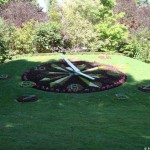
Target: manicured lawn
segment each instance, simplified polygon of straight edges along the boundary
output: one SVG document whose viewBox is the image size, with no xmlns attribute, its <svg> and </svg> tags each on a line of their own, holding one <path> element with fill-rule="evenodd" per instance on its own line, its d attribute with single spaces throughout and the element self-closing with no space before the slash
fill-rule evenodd
<svg viewBox="0 0 150 150">
<path fill-rule="evenodd" d="M 150 147 L 150 93 L 146 93 L 142 92 L 137 89 L 138 85 L 143 84 L 150 84 L 150 65 L 124 56 L 115 55 L 110 59 L 101 59 L 97 57 L 100 55 L 90 55 L 66 55 L 66 57 L 73 59 L 80 59 L 88 61 L 95 61 L 114 65 L 117 67 L 127 75 L 127 80 L 125 84 L 116 88 L 107 91 L 81 94 L 67 94 L 47 92 L 42 91 L 30 88 L 22 88 L 18 85 L 21 80 L 21 75 L 27 70 L 38 65 L 38 64 L 54 59 L 60 59 L 59 55 L 24 57 L 11 61 L 0 66 L 0 74 L 8 73 L 11 77 L 9 80 L 0 80 L 0 150 L 110 150 L 142 150 L 146 147 Z M 35 94 L 39 97 L 38 101 L 31 103 L 17 103 L 16 98 L 23 94 Z M 130 98 L 123 100 L 117 99 L 116 94 L 124 94 Z"/>
</svg>

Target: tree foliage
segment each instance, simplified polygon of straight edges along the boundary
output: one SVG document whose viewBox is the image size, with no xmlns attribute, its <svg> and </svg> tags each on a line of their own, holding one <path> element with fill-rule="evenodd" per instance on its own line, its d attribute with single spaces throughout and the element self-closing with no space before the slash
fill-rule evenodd
<svg viewBox="0 0 150 150">
<path fill-rule="evenodd" d="M 138 5 L 141 6 L 145 6 L 150 4 L 150 0 L 136 0 Z"/>
<path fill-rule="evenodd" d="M 12 54 L 10 51 L 11 47 L 11 46 L 12 42 L 11 44 L 13 29 L 14 28 L 8 25 L 7 24 L 4 20 L 0 18 L 0 63 L 4 62 L 6 59 L 10 59 Z"/>
<path fill-rule="evenodd" d="M 97 22 L 96 21 L 96 18 L 93 16 L 96 16 L 96 11 L 98 14 L 98 8 L 96 10 L 96 4 L 98 7 L 99 2 L 99 0 L 95 0 L 95 4 L 92 0 L 86 1 L 75 0 L 75 1 L 64 0 L 62 3 L 61 7 L 62 9 L 62 22 L 63 30 L 62 32 L 65 38 L 65 39 L 69 39 L 73 48 L 77 47 L 81 47 L 85 46 L 86 47 L 91 48 L 92 44 L 94 47 L 94 45 L 93 41 L 97 42 L 97 35 L 94 29 L 93 23 Z M 95 48 L 93 47 L 92 47 L 93 49 Z"/>
<path fill-rule="evenodd" d="M 78 0 L 76 0 L 72 2 L 68 0 L 68 1 L 66 0 L 64 1 L 63 2 L 63 10 L 66 9 L 70 9 L 68 8 L 72 9 L 72 10 L 74 14 L 78 13 L 83 19 L 87 20 L 93 24 L 97 23 L 99 20 L 97 16 L 102 5 L 100 1 L 101 0 L 93 0 L 95 1 L 91 0 L 87 1 L 83 0 L 84 1 Z M 67 6 L 64 6 L 65 5 Z"/>
<path fill-rule="evenodd" d="M 33 53 L 37 50 L 35 50 L 34 41 L 35 31 L 36 25 L 37 23 L 33 20 L 32 20 L 28 22 L 21 27 L 23 28 L 16 28 L 15 32 L 14 33 L 13 40 L 14 42 L 13 47 L 14 45 L 15 54 L 24 54 Z"/>
<path fill-rule="evenodd" d="M 60 26 L 59 28 L 58 24 L 52 23 L 54 24 L 50 23 L 44 23 L 40 25 L 36 30 L 35 36 L 34 38 L 37 52 L 41 53 L 42 52 L 52 52 L 54 48 L 59 47 L 57 46 L 62 46 L 62 38 L 60 34 Z"/>
<path fill-rule="evenodd" d="M 25 23 L 26 23 L 32 19 L 39 21 L 45 21 L 47 20 L 47 16 L 46 13 L 42 12 L 42 9 L 39 8 L 31 2 L 30 1 L 26 1 L 20 0 L 22 1 L 16 0 L 15 1 L 11 1 L 7 4 L 3 6 L 0 12 L 0 16 L 8 22 L 15 25 L 15 26 L 20 27 Z"/>
<path fill-rule="evenodd" d="M 138 5 L 137 4 L 135 0 L 126 1 L 124 0 L 117 0 L 117 4 L 118 4 L 115 9 L 116 14 L 117 13 L 122 12 L 126 13 L 124 17 L 120 19 L 120 23 L 124 24 L 124 25 L 128 26 L 129 32 L 130 33 L 129 36 L 127 43 L 126 42 L 125 47 L 121 48 L 121 51 L 127 55 L 128 56 L 137 58 L 142 60 L 143 61 L 150 62 L 150 50 L 149 52 L 150 41 L 149 37 L 150 33 L 150 20 L 149 22 L 150 14 L 150 6 L 148 5 L 142 5 L 142 7 Z M 141 3 L 141 0 L 140 1 Z"/>
<path fill-rule="evenodd" d="M 116 3 L 112 0 L 104 1 L 105 0 L 98 1 L 100 0 L 94 0 L 96 1 L 91 0 L 87 1 L 75 0 L 74 1 L 64 0 L 62 4 L 62 11 L 63 13 L 62 18 L 62 22 L 64 30 L 65 33 L 71 38 L 72 44 L 74 47 L 83 46 L 90 48 L 90 50 L 100 51 L 113 50 L 117 49 L 120 46 L 127 35 L 127 30 L 125 26 L 120 24 L 117 22 L 118 18 L 122 17 L 122 14 L 115 15 L 112 9 Z"/>
<path fill-rule="evenodd" d="M 13 54 L 21 54 L 37 52 L 52 52 L 59 47 L 64 47 L 65 49 L 85 47 L 90 51 L 112 51 L 110 50 L 121 52 L 128 56 L 133 57 L 139 59 L 143 61 L 150 62 L 150 40 L 149 36 L 150 32 L 150 20 L 149 22 L 150 14 L 150 6 L 146 0 L 87 0 L 63 0 L 60 6 L 57 4 L 57 0 L 48 0 L 48 10 L 47 14 L 42 12 L 42 8 L 37 7 L 35 4 L 35 0 L 0 0 L 0 15 L 3 19 L 0 20 L 0 48 L 1 62 L 8 58 Z M 17 28 L 13 28 L 9 24 L 14 24 Z"/>
<path fill-rule="evenodd" d="M 0 4 L 4 4 L 8 2 L 10 0 L 0 0 Z"/>
<path fill-rule="evenodd" d="M 129 27 L 129 32 L 130 30 L 131 34 L 135 34 L 139 32 L 141 31 L 139 30 L 143 30 L 147 28 L 147 29 L 150 28 L 150 20 L 149 22 L 150 14 L 150 6 L 139 7 L 136 3 L 136 1 L 134 0 L 127 1 L 123 0 L 117 0 L 117 4 L 118 4 L 115 9 L 116 13 L 123 12 L 125 13 L 125 16 L 119 21 L 123 24 L 124 24 Z"/>
<path fill-rule="evenodd" d="M 60 25 L 61 23 L 61 10 L 57 3 L 57 0 L 48 0 L 48 14 L 49 20 L 50 22 L 54 22 Z"/>
</svg>

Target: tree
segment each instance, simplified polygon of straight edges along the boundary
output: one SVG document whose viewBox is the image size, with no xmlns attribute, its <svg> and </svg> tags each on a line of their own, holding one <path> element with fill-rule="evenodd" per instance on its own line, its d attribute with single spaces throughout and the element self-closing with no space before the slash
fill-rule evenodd
<svg viewBox="0 0 150 150">
<path fill-rule="evenodd" d="M 132 35 L 135 35 L 140 32 L 145 30 L 146 28 L 146 30 L 150 28 L 150 20 L 149 22 L 150 14 L 150 7 L 149 5 L 141 7 L 140 7 L 137 5 L 135 0 L 125 1 L 127 0 L 117 0 L 118 5 L 115 8 L 115 12 L 117 13 L 124 12 L 125 14 L 125 16 L 124 17 L 120 19 L 120 23 L 124 24 L 129 27 L 129 30 Z"/>
<path fill-rule="evenodd" d="M 141 6 L 149 5 L 150 4 L 150 0 L 136 0 L 138 5 Z"/>
<path fill-rule="evenodd" d="M 33 3 L 27 0 L 28 1 L 23 0 L 19 1 L 17 0 L 13 0 L 15 1 L 10 1 L 10 2 L 3 6 L 0 12 L 0 16 L 8 22 L 15 25 L 15 26 L 20 27 L 25 23 L 31 20 L 32 19 L 39 21 L 45 21 L 47 20 L 47 16 L 46 13 L 42 12 L 42 10 L 34 5 Z"/>
<path fill-rule="evenodd" d="M 0 0 L 0 4 L 4 4 L 8 2 L 10 0 Z"/>
<path fill-rule="evenodd" d="M 123 17 L 124 14 L 122 13 L 115 14 L 113 10 L 114 6 L 116 5 L 115 1 L 111 0 L 105 1 L 106 0 L 101 0 L 102 4 L 102 6 L 100 10 L 98 16 L 100 17 L 100 21 L 101 22 L 97 23 L 96 27 L 98 34 L 99 40 L 101 40 L 102 41 L 100 46 L 100 50 L 104 51 L 108 51 L 112 50 L 115 51 L 119 51 L 121 47 L 122 47 L 128 36 L 127 27 L 126 27 L 122 24 L 119 23 L 118 20 Z"/>
<path fill-rule="evenodd" d="M 125 26 L 120 24 L 117 20 L 121 17 L 122 17 L 122 14 L 118 14 L 118 15 L 113 13 L 113 8 L 115 4 L 116 3 L 112 0 L 97 0 L 93 1 L 93 0 L 86 1 L 76 0 L 72 1 L 68 0 L 64 0 L 62 4 L 62 22 L 64 31 L 71 39 L 72 43 L 74 47 L 82 46 L 86 46 L 87 47 L 91 50 L 93 48 L 100 51 L 113 50 L 119 48 L 123 41 L 127 36 L 127 30 Z"/>
<path fill-rule="evenodd" d="M 120 23 L 124 24 L 124 25 L 128 26 L 129 32 L 129 37 L 125 47 L 123 49 L 122 47 L 122 52 L 131 57 L 134 57 L 139 59 L 143 61 L 150 62 L 150 53 L 149 49 L 150 45 L 150 41 L 149 37 L 150 33 L 150 20 L 149 22 L 150 14 L 150 5 L 137 5 L 137 2 L 142 2 L 141 0 L 137 1 L 138 0 L 129 0 L 131 1 L 123 0 L 117 0 L 118 5 L 116 6 L 115 10 L 117 13 L 120 12 L 124 12 L 125 14 L 125 16 L 124 17 L 120 19 Z"/>
<path fill-rule="evenodd" d="M 57 0 L 48 0 L 48 11 L 49 21 L 52 22 L 58 23 L 60 26 L 61 20 L 61 10 L 57 3 Z"/>
<path fill-rule="evenodd" d="M 65 5 L 67 6 L 65 7 L 71 7 L 69 8 L 73 9 L 74 14 L 75 13 L 78 12 L 82 18 L 85 18 L 83 19 L 87 20 L 93 24 L 94 24 L 99 21 L 99 20 L 97 16 L 98 12 L 99 14 L 99 10 L 102 6 L 102 5 L 100 0 L 87 0 L 89 1 L 83 0 L 76 0 L 72 2 L 68 0 L 64 0 L 62 4 Z"/>
<path fill-rule="evenodd" d="M 2 63 L 7 59 L 11 58 L 11 50 L 10 52 L 11 44 L 12 36 L 13 32 L 13 28 L 9 25 L 2 19 L 0 17 L 0 63 Z"/>
<path fill-rule="evenodd" d="M 95 50 L 96 43 L 97 39 L 97 35 L 95 31 L 94 26 L 93 24 L 97 22 L 96 14 L 98 13 L 98 7 L 96 6 L 100 6 L 97 4 L 100 4 L 99 0 L 95 0 L 93 3 L 93 0 L 85 1 L 76 0 L 72 1 L 68 0 L 64 0 L 61 5 L 62 13 L 62 19 L 61 21 L 63 29 L 62 32 L 66 40 L 71 41 L 72 48 L 82 47 L 86 47 L 91 50 L 91 49 Z"/>
</svg>

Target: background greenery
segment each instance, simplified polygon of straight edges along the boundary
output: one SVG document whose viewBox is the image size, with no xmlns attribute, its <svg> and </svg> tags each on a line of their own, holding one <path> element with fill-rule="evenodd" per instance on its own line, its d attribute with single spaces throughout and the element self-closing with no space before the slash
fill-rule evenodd
<svg viewBox="0 0 150 150">
<path fill-rule="evenodd" d="M 60 28 L 58 24 L 54 23 L 44 23 L 42 24 L 36 29 L 34 39 L 36 47 L 37 52 L 41 53 L 46 52 L 52 52 L 54 48 L 59 47 L 57 46 L 62 46 L 62 36 L 60 34 Z"/>
<path fill-rule="evenodd" d="M 127 56 L 131 57 L 150 63 L 150 39 L 149 37 L 150 33 L 150 23 L 149 19 L 150 9 L 149 1 L 132 0 L 128 2 L 123 0 L 90 0 L 86 1 L 76 0 L 72 1 L 68 0 L 64 0 L 61 4 L 57 5 L 57 0 L 48 1 L 48 10 L 46 13 L 42 12 L 42 9 L 37 6 L 35 0 L 27 0 L 29 1 L 22 0 L 20 1 L 16 0 L 10 1 L 4 0 L 0 0 L 0 6 L 1 4 L 0 10 L 1 24 L 0 22 L 1 45 L 0 49 L 1 55 L 1 63 L 8 59 L 17 54 L 38 53 L 48 52 L 52 53 L 60 48 L 64 48 L 68 51 L 78 51 L 84 47 L 90 52 L 118 52 L 122 53 Z"/>
</svg>

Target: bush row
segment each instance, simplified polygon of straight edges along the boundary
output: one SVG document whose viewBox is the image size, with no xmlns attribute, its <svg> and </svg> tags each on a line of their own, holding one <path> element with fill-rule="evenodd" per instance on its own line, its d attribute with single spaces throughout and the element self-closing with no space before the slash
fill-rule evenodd
<svg viewBox="0 0 150 150">
<path fill-rule="evenodd" d="M 43 10 L 32 3 L 36 0 L 15 0 L 11 1 L 7 0 L 0 0 L 0 2 L 5 3 L 5 5 L 1 5 L 0 10 L 0 17 L 4 19 L 0 19 L 0 62 L 4 62 L 6 59 L 18 54 L 48 53 L 58 51 L 65 51 L 65 49 L 78 52 L 80 51 L 87 50 L 90 52 L 110 52 L 110 51 L 122 53 L 130 57 L 136 58 L 146 62 L 150 62 L 150 54 L 149 47 L 150 49 L 149 28 L 148 17 L 149 11 L 148 7 L 137 7 L 134 0 L 130 4 L 131 9 L 128 7 L 127 2 L 120 0 L 118 2 L 117 9 L 114 9 L 115 5 L 114 1 L 110 0 L 106 2 L 102 0 L 91 0 L 84 2 L 80 0 L 74 0 L 74 2 L 69 0 L 64 0 L 61 6 L 61 10 L 58 6 L 56 2 L 52 3 L 48 13 L 41 12 Z"/>
<path fill-rule="evenodd" d="M 39 23 L 33 20 L 30 21 L 23 25 L 22 28 L 17 28 L 13 26 L 9 25 L 2 19 L 0 19 L 0 62 L 4 62 L 7 58 L 8 59 L 17 54 L 22 54 L 37 53 L 52 52 L 55 47 L 61 47 L 63 44 L 62 35 L 61 37 L 60 31 L 60 27 L 57 25 L 53 23 Z"/>
<path fill-rule="evenodd" d="M 67 45 L 64 42 L 63 37 L 61 33 L 61 28 L 58 24 L 54 23 L 39 23 L 33 20 L 30 21 L 23 25 L 22 28 L 17 28 L 13 26 L 9 25 L 2 19 L 0 19 L 0 62 L 4 62 L 6 59 L 10 59 L 13 56 L 17 54 L 23 54 L 44 53 L 49 53 L 53 52 L 58 49 L 56 48 L 58 47 L 62 47 L 69 48 L 71 44 Z M 120 45 L 120 49 L 118 49 L 118 52 L 120 52 L 130 57 L 136 58 L 149 63 L 150 61 L 150 53 L 149 48 L 150 50 L 150 44 L 149 39 L 148 37 L 142 38 L 140 37 L 144 37 L 141 35 L 138 36 L 141 38 L 133 37 L 131 37 L 131 39 L 123 43 L 121 40 Z M 116 45 L 112 47 L 115 49 L 115 46 L 117 50 L 117 46 Z M 145 35 L 147 33 L 141 33 Z M 106 47 L 107 48 L 109 44 L 107 44 Z M 97 51 L 99 51 L 98 48 Z"/>
</svg>

